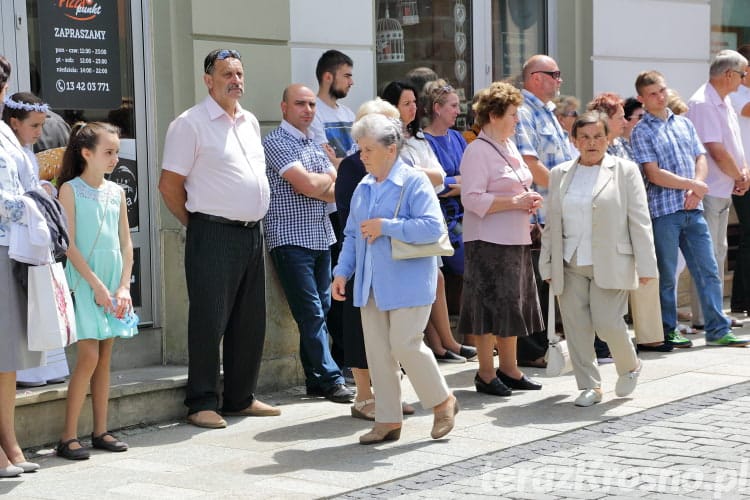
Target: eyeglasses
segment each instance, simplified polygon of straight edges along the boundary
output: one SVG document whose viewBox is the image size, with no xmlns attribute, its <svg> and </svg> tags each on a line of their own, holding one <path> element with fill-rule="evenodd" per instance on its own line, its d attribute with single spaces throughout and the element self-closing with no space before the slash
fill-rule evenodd
<svg viewBox="0 0 750 500">
<path fill-rule="evenodd" d="M 530 74 L 540 73 L 545 74 L 551 77 L 556 80 L 560 80 L 561 78 L 561 71 L 557 70 L 558 71 L 544 71 L 538 70 L 540 71 L 534 71 Z"/>
<path fill-rule="evenodd" d="M 204 72 L 209 75 L 212 71 L 216 61 L 219 60 L 224 60 L 231 57 L 236 59 L 241 60 L 240 52 L 232 49 L 222 49 L 220 50 L 214 51 L 207 56 L 204 62 Z"/>
<path fill-rule="evenodd" d="M 639 114 L 634 114 L 627 118 L 628 121 L 634 121 L 632 120 L 639 121 L 643 118 L 644 113 L 641 113 Z"/>
<path fill-rule="evenodd" d="M 570 111 L 562 113 L 561 112 L 561 116 L 566 117 L 577 117 L 579 116 L 578 112 L 574 110 L 575 111 Z"/>
<path fill-rule="evenodd" d="M 741 78 L 745 78 L 747 75 L 748 74 L 747 71 L 730 70 L 733 72 L 737 73 Z"/>
</svg>

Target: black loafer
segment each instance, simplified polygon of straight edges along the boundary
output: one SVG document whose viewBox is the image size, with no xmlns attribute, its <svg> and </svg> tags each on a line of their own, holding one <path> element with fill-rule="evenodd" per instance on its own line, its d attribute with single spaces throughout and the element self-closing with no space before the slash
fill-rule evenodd
<svg viewBox="0 0 750 500">
<path fill-rule="evenodd" d="M 674 347 L 671 343 L 664 342 L 660 345 L 652 346 L 654 345 L 637 344 L 636 349 L 637 352 L 643 351 L 664 352 L 669 352 L 673 351 Z"/>
<path fill-rule="evenodd" d="M 123 452 L 128 450 L 128 445 L 120 440 L 110 432 L 106 432 L 98 436 L 91 435 L 92 442 L 92 446 L 97 449 L 106 450 L 112 452 Z M 113 441 L 109 441 L 104 438 L 109 436 L 115 439 Z"/>
<path fill-rule="evenodd" d="M 323 396 L 327 399 L 333 402 L 340 403 L 350 403 L 354 401 L 355 396 L 355 392 L 347 387 L 345 384 L 337 384 L 324 391 Z"/>
<path fill-rule="evenodd" d="M 530 379 L 525 374 L 519 379 L 515 379 L 505 374 L 498 368 L 496 372 L 498 379 L 511 389 L 524 390 L 540 390 L 543 385 Z"/>
<path fill-rule="evenodd" d="M 477 372 L 474 381 L 476 390 L 481 393 L 499 396 L 509 396 L 512 394 L 512 390 L 505 385 L 501 380 L 496 377 L 492 379 L 489 383 L 483 381 Z"/>
<path fill-rule="evenodd" d="M 476 347 L 464 345 L 460 345 L 460 349 L 458 354 L 463 357 L 468 361 L 474 361 L 477 357 L 477 351 Z"/>
<path fill-rule="evenodd" d="M 74 438 L 69 440 L 59 442 L 56 448 L 56 452 L 57 456 L 71 460 L 84 460 L 90 457 L 88 450 L 84 448 L 78 439 Z M 69 448 L 72 443 L 77 443 L 82 447 L 74 449 Z"/>
</svg>

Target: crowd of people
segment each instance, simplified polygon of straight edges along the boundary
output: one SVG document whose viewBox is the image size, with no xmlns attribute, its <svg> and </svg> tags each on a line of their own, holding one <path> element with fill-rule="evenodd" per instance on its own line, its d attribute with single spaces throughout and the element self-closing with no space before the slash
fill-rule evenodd
<svg viewBox="0 0 750 500">
<path fill-rule="evenodd" d="M 616 363 L 615 395 L 625 398 L 635 390 L 643 365 L 637 351 L 667 352 L 693 346 L 678 325 L 676 277 L 685 266 L 695 282 L 693 327 L 704 329 L 708 346 L 745 347 L 749 342 L 731 332 L 741 322 L 722 313 L 729 207 L 733 203 L 743 232 L 738 253 L 731 304 L 733 314 L 750 310 L 750 217 L 747 200 L 750 177 L 744 152 L 750 148 L 750 80 L 747 76 L 750 46 L 719 52 L 711 62 L 708 80 L 686 103 L 670 98 L 664 75 L 645 70 L 635 78 L 636 96 L 625 99 L 611 92 L 596 95 L 581 114 L 578 98 L 559 95 L 563 76 L 554 58 L 540 54 L 528 58 L 518 79 L 493 83 L 475 94 L 472 104 L 473 126 L 463 134 L 454 129 L 462 104 L 454 86 L 422 67 L 385 86 L 378 97 L 363 104 L 356 114 L 342 103 L 354 83 L 352 58 L 337 50 L 325 51 L 316 65 L 317 93 L 302 84 L 292 83 L 281 93 L 281 124 L 262 138 L 258 119 L 238 103 L 245 91 L 242 56 L 234 49 L 214 49 L 204 58 L 203 79 L 209 95 L 173 120 L 166 135 L 159 188 L 168 210 L 186 227 L 185 268 L 189 301 L 187 421 L 197 427 L 224 428 L 226 416 L 279 416 L 282 410 L 255 398 L 265 336 L 265 248 L 268 253 L 299 331 L 299 355 L 308 395 L 351 405 L 351 416 L 375 422 L 359 440 L 363 445 L 400 439 L 403 417 L 416 411 L 401 398 L 401 379 L 408 376 L 423 406 L 435 414 L 431 437 L 438 440 L 451 432 L 460 407 L 437 364 L 479 361 L 474 383 L 479 393 L 507 398 L 516 390 L 542 390 L 518 366 L 544 367 L 548 328 L 560 330 L 567 341 L 582 408 L 603 400 L 599 363 Z M 7 346 L 0 359 L 0 476 L 12 476 L 39 468 L 25 459 L 12 430 L 16 371 L 41 365 L 41 354 L 26 349 L 26 305 L 8 253 L 15 227 L 31 223 L 24 194 L 41 188 L 59 200 L 67 221 L 66 277 L 75 294 L 78 357 L 68 389 L 65 425 L 56 454 L 74 460 L 89 458 L 89 451 L 77 438 L 77 425 L 87 387 L 91 386 L 94 417 L 92 447 L 118 452 L 128 447 L 107 429 L 110 360 L 114 338 L 133 336 L 138 330 L 118 320 L 132 308 L 128 285 L 133 259 L 123 190 L 104 177 L 117 166 L 118 128 L 106 123 L 78 123 L 72 128 L 56 185 L 42 187 L 31 146 L 39 137 L 49 108 L 35 96 L 25 93 L 6 98 L 0 132 L 0 254 L 2 327 Z M 395 243 L 431 248 L 444 238 L 451 252 L 398 256 Z M 559 305 L 562 326 L 545 324 L 550 299 Z M 11 66 L 0 57 L 0 93 L 4 98 Z M 628 308 L 637 339 L 634 345 L 627 330 Z M 457 338 L 451 330 L 450 313 L 458 313 Z"/>
</svg>

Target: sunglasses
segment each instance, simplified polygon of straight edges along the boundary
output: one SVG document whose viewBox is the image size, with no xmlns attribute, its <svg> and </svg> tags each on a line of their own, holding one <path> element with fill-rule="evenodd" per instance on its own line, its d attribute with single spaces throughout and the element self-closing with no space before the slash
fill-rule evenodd
<svg viewBox="0 0 750 500">
<path fill-rule="evenodd" d="M 438 92 L 435 99 L 437 100 L 445 94 L 450 93 L 454 91 L 454 88 L 450 85 L 446 85 L 438 89 Z"/>
<path fill-rule="evenodd" d="M 560 80 L 561 78 L 561 71 L 544 71 L 538 70 L 540 71 L 535 71 L 530 74 L 540 73 L 545 74 L 551 77 L 556 80 Z"/>
<path fill-rule="evenodd" d="M 240 54 L 237 50 L 229 49 L 223 49 L 217 51 L 206 58 L 204 65 L 204 72 L 209 75 L 212 71 L 216 61 L 219 60 L 224 60 L 231 57 L 236 59 L 241 60 Z"/>
</svg>

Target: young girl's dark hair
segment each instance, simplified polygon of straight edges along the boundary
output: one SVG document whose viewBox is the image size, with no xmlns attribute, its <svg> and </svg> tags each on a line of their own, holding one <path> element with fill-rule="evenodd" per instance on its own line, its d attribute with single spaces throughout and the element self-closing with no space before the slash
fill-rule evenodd
<svg viewBox="0 0 750 500">
<path fill-rule="evenodd" d="M 407 130 L 408 130 L 412 137 L 416 137 L 420 129 L 421 112 L 420 97 L 416 88 L 410 83 L 402 81 L 394 81 L 390 83 L 383 89 L 381 97 L 388 102 L 397 108 L 402 94 L 405 91 L 412 91 L 417 102 L 417 112 L 413 121 L 405 126 Z"/>
<path fill-rule="evenodd" d="M 6 123 L 10 125 L 10 119 L 15 118 L 19 120 L 25 120 L 32 111 L 36 111 L 45 113 L 48 111 L 48 107 L 40 98 L 33 94 L 28 92 L 18 92 L 7 98 L 2 113 L 2 120 Z"/>
<path fill-rule="evenodd" d="M 120 130 L 115 126 L 105 122 L 77 122 L 72 128 L 68 145 L 63 156 L 61 170 L 57 180 L 58 187 L 80 175 L 84 171 L 85 165 L 85 160 L 82 155 L 82 149 L 94 150 L 99 142 L 99 136 L 103 133 L 111 133 L 119 136 Z"/>
</svg>

